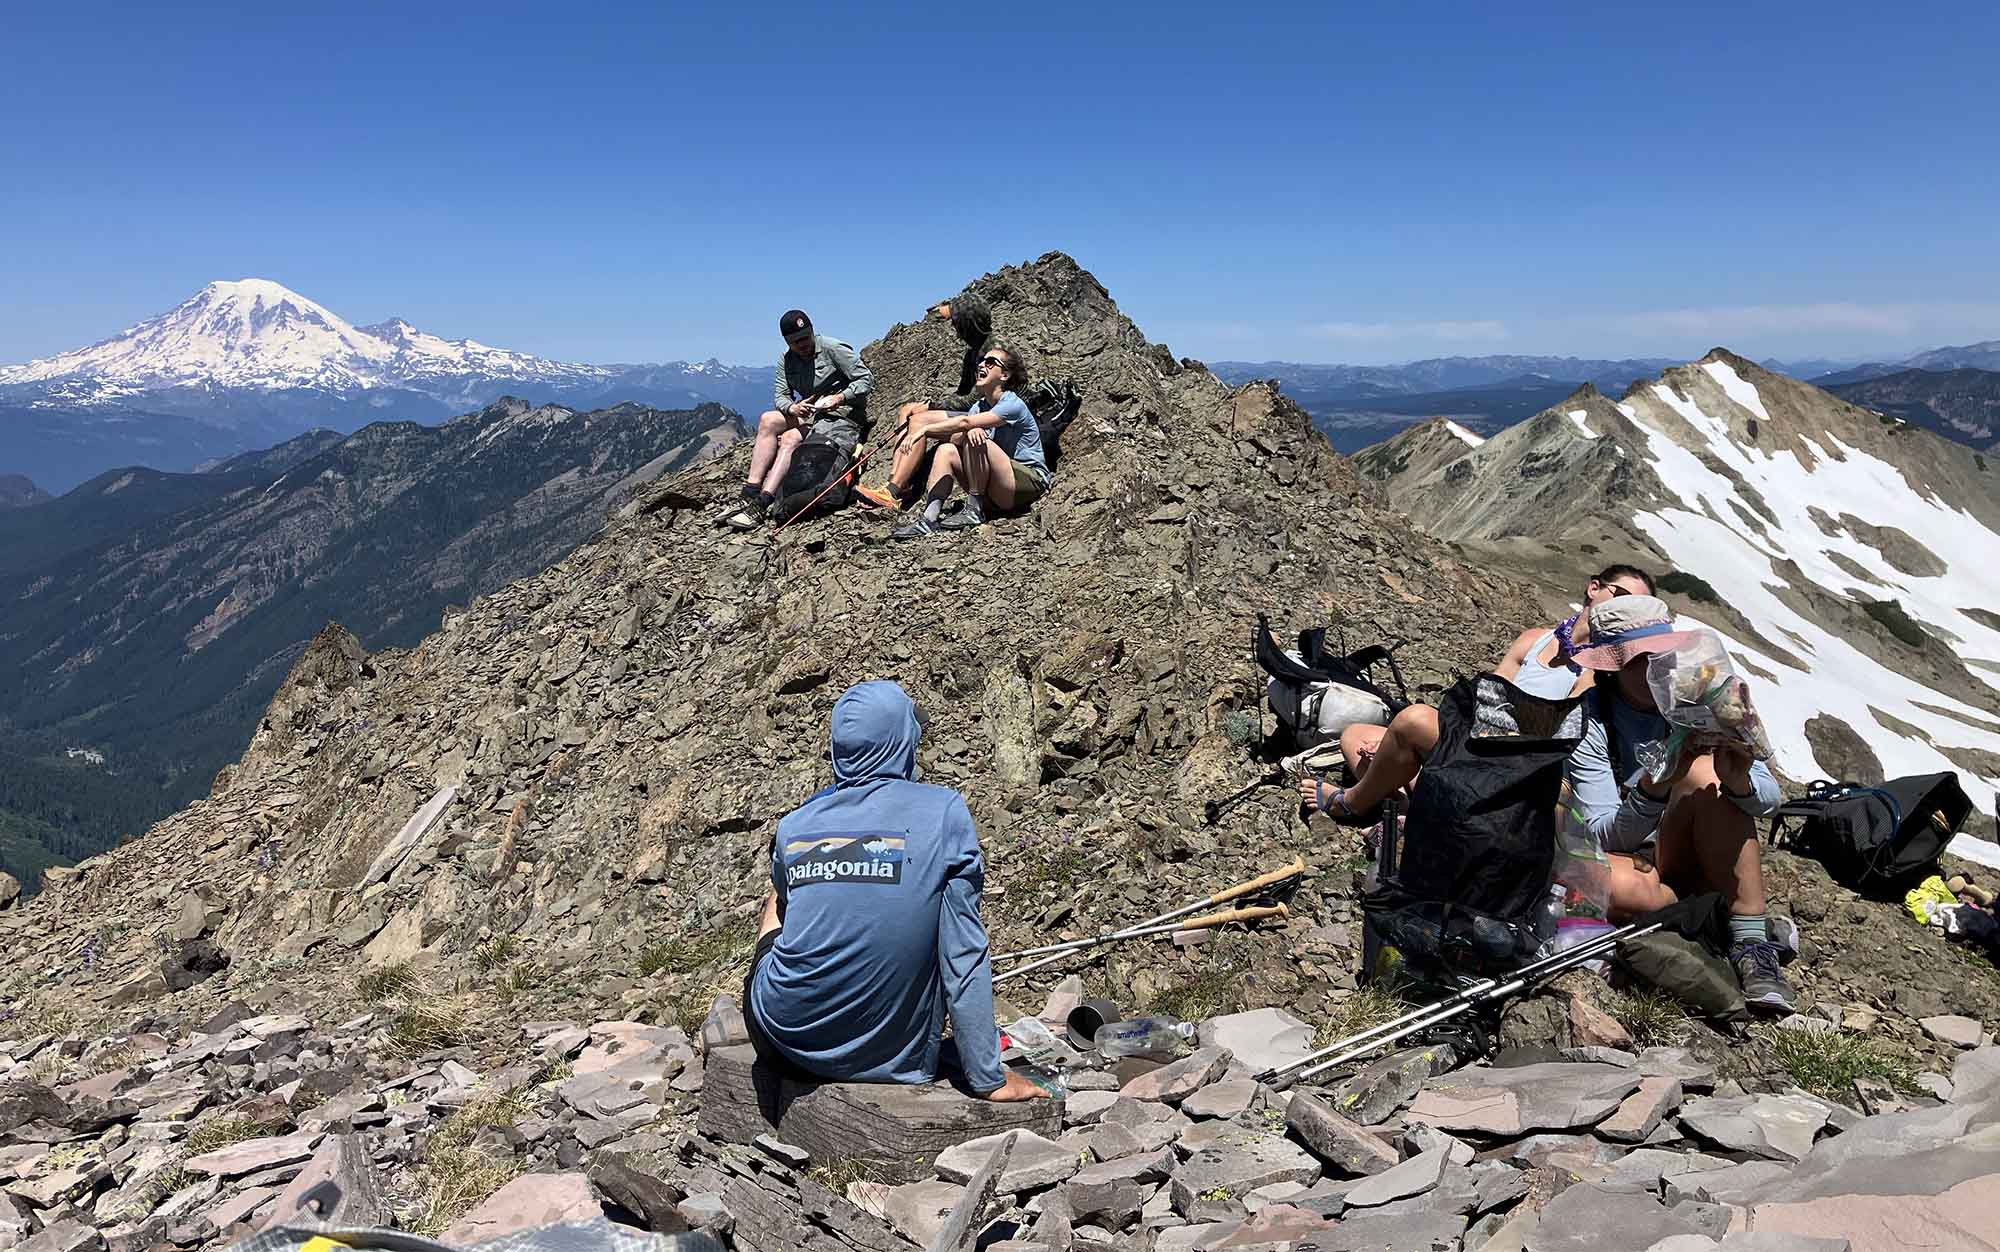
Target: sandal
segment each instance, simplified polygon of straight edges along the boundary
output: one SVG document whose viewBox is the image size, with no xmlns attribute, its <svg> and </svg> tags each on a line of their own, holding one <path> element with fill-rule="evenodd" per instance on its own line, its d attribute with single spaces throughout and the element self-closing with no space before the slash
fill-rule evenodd
<svg viewBox="0 0 2000 1252">
<path fill-rule="evenodd" d="M 1339 825 L 1353 827 L 1362 827 L 1376 824 L 1380 818 L 1380 805 L 1375 806 L 1365 813 L 1354 810 L 1346 803 L 1344 787 L 1333 787 L 1329 796 L 1327 785 L 1315 778 L 1315 797 L 1317 810 Z"/>
</svg>

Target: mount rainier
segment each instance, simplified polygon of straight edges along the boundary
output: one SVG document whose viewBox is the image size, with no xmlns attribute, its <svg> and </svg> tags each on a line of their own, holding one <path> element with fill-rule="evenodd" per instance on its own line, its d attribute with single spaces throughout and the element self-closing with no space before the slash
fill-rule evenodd
<svg viewBox="0 0 2000 1252">
<path fill-rule="evenodd" d="M 134 462 L 172 470 L 282 440 L 321 425 L 348 431 L 378 418 L 434 422 L 507 395 L 586 408 L 630 400 L 682 409 L 710 401 L 751 413 L 767 402 L 768 373 L 714 362 L 647 365 L 593 365 L 561 362 L 423 331 L 398 317 L 362 327 L 268 278 L 211 282 L 178 306 L 90 346 L 0 370 L 0 427 L 7 458 L 0 471 L 21 472 L 59 491 L 101 470 Z"/>
</svg>

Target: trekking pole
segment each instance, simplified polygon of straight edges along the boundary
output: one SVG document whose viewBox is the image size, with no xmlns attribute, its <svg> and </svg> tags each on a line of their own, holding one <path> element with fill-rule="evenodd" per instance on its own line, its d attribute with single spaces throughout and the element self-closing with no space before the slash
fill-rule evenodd
<svg viewBox="0 0 2000 1252">
<path fill-rule="evenodd" d="M 1274 773 L 1268 772 L 1242 789 L 1219 800 L 1211 799 L 1204 804 L 1204 818 L 1207 825 L 1215 825 L 1223 813 L 1230 810 L 1263 787 L 1281 779 L 1286 775 L 1281 771 Z"/>
<path fill-rule="evenodd" d="M 1071 953 L 1100 945 L 1141 937 L 1207 929 L 1240 922 L 1251 923 L 1271 917 L 1289 917 L 1288 906 L 1282 903 L 1272 906 L 1257 906 L 1232 910 L 1178 922 L 1133 929 L 1112 935 L 1076 941 L 1054 955 L 994 976 L 995 984 L 1041 967 Z"/>
<path fill-rule="evenodd" d="M 836 476 L 810 501 L 777 526 L 772 532 L 774 537 L 798 518 L 810 512 L 813 507 L 830 492 L 850 478 L 858 481 L 859 471 L 872 454 L 888 443 L 891 438 L 899 439 L 908 425 L 909 419 L 905 418 L 888 436 L 865 448 L 847 470 Z"/>
<path fill-rule="evenodd" d="M 1219 905 L 1268 888 L 1303 873 L 1305 867 L 1302 857 L 1296 857 L 1291 864 L 1227 888 L 1212 895 L 1124 928 L 1104 931 L 1095 936 L 998 954 L 990 958 L 997 961 L 1067 951 L 1124 936 L 1128 931 L 1155 926 L 1211 906 Z"/>
<path fill-rule="evenodd" d="M 1416 1009 L 1396 1019 L 1361 1032 L 1291 1062 L 1259 1073 L 1256 1080 L 1282 1089 L 1455 1016 L 1480 1003 L 1512 995 L 1541 978 L 1573 968 L 1616 947 L 1620 943 L 1659 930 L 1666 923 L 1656 922 L 1643 926 L 1631 924 L 1530 963 L 1503 980 L 1488 977 L 1447 998 Z"/>
</svg>

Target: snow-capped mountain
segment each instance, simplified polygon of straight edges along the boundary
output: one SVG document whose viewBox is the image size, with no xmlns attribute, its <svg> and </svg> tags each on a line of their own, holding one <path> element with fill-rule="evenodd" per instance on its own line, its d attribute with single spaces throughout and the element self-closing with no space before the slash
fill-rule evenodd
<svg viewBox="0 0 2000 1252">
<path fill-rule="evenodd" d="M 348 432 L 369 421 L 396 418 L 431 423 L 509 396 L 591 410 L 629 401 L 676 410 L 712 401 L 753 416 L 770 402 L 770 372 L 714 362 L 616 365 L 567 364 L 466 339 L 444 339 L 398 318 L 356 326 L 324 306 L 265 278 L 212 282 L 178 306 L 96 344 L 0 371 L 0 472 L 23 472 L 59 492 L 108 468 L 135 463 L 173 471 L 254 447 L 269 446 L 321 425 Z"/>
<path fill-rule="evenodd" d="M 1982 810 L 1993 813 L 2000 782 L 2000 469 L 1975 451 L 1719 350 L 1634 385 L 1616 402 L 1589 388 L 1472 448 L 1440 422 L 1427 422 L 1357 456 L 1357 465 L 1430 532 L 1484 551 L 1495 563 L 1532 566 L 1559 583 L 1579 585 L 1588 569 L 1621 559 L 1667 574 L 1668 599 L 1689 617 L 1725 634 L 1772 732 L 1776 768 L 1796 780 L 1894 776 L 1955 769 Z"/>
<path fill-rule="evenodd" d="M 487 346 L 469 339 L 445 340 L 395 318 L 366 328 L 354 326 L 321 305 L 266 278 L 213 282 L 172 310 L 91 346 L 0 371 L 0 385 L 69 383 L 64 396 L 72 403 L 117 401 L 146 391 L 187 386 L 271 390 L 305 389 L 337 392 L 397 387 L 427 392 L 440 385 L 453 388 L 473 379 L 573 384 L 605 381 L 618 372 L 606 367 L 568 364 Z"/>
</svg>

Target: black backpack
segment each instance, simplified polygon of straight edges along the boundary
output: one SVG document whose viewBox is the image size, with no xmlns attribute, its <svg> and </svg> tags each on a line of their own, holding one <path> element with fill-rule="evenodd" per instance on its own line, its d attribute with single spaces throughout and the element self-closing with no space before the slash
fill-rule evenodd
<svg viewBox="0 0 2000 1252">
<path fill-rule="evenodd" d="M 1876 786 L 1847 782 L 1814 781 L 1803 799 L 1782 804 L 1771 816 L 1771 840 L 1821 861 L 1836 881 L 1861 894 L 1892 900 L 1934 872 L 1940 856 L 1974 807 L 1953 772 L 1895 778 Z M 1785 830 L 1787 819 L 1798 819 L 1796 828 Z"/>
<path fill-rule="evenodd" d="M 774 521 L 782 523 L 827 515 L 848 503 L 851 484 L 845 476 L 851 466 L 851 458 L 841 446 L 829 440 L 809 436 L 797 445 L 772 509 Z"/>
<path fill-rule="evenodd" d="M 1566 758 L 1584 733 L 1580 696 L 1551 701 L 1528 693 L 1494 673 L 1459 680 L 1439 701 L 1439 739 L 1411 794 L 1399 846 L 1379 858 L 1376 882 L 1362 895 L 1369 950 L 1390 947 L 1413 980 L 1428 983 L 1509 971 L 1533 957 L 1541 941 L 1536 925 L 1554 873 L 1556 812 Z"/>
<path fill-rule="evenodd" d="M 1389 719 L 1409 705 L 1407 687 L 1393 652 L 1402 644 L 1374 644 L 1345 654 L 1328 650 L 1325 628 L 1312 628 L 1299 632 L 1295 657 L 1279 647 L 1271 633 L 1268 615 L 1259 614 L 1253 633 L 1252 657 L 1273 681 L 1272 708 L 1300 746 L 1309 746 L 1307 729 L 1299 724 L 1309 709 L 1311 692 L 1332 683 L 1364 691 L 1382 701 Z M 1386 668 L 1395 688 L 1393 693 L 1375 676 L 1378 665 Z M 1289 693 L 1289 701 L 1279 699 L 1279 691 Z"/>
<path fill-rule="evenodd" d="M 1036 421 L 1045 457 L 1052 468 L 1060 456 L 1060 441 L 1064 432 L 1080 411 L 1082 396 L 1075 382 L 1070 378 L 1042 379 L 1032 383 L 1022 397 Z"/>
</svg>

